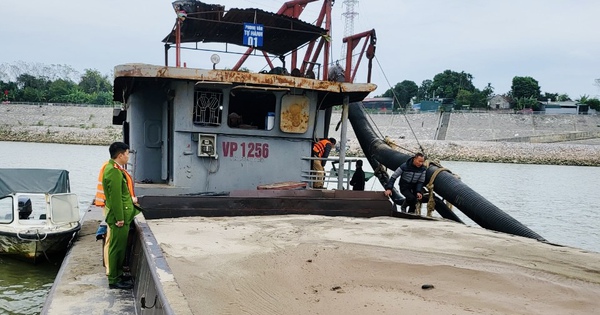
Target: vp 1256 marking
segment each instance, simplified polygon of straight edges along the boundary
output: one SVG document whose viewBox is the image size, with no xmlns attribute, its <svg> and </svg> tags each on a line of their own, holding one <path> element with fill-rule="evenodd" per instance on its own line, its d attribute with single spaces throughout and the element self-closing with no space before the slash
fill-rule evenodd
<svg viewBox="0 0 600 315">
<path fill-rule="evenodd" d="M 240 153 L 242 158 L 262 158 L 266 159 L 269 155 L 269 143 L 251 142 L 222 142 L 223 157 L 240 157 Z"/>
</svg>

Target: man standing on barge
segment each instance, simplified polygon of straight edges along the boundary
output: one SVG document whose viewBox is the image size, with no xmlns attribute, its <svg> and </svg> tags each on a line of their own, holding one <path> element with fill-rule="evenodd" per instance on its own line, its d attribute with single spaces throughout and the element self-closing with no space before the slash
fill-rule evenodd
<svg viewBox="0 0 600 315">
<path fill-rule="evenodd" d="M 392 193 L 393 186 L 397 178 L 400 178 L 399 184 L 400 192 L 406 199 L 400 209 L 404 212 L 407 206 L 409 208 L 408 213 L 415 213 L 417 200 L 422 200 L 422 194 L 421 192 L 423 187 L 426 175 L 426 168 L 423 166 L 424 162 L 424 156 L 421 152 L 416 154 L 398 167 L 389 180 L 385 187 L 385 194 L 388 198 Z"/>
<path fill-rule="evenodd" d="M 312 165 L 314 170 L 316 174 L 316 178 L 313 184 L 313 188 L 322 189 L 324 185 L 324 167 L 327 160 L 320 160 L 328 158 L 330 152 L 336 143 L 336 138 L 327 138 L 319 141 L 314 144 L 312 151 L 312 157 L 316 157 L 320 159 L 313 160 Z"/>
<path fill-rule="evenodd" d="M 102 182 L 105 198 L 105 204 L 106 216 L 105 220 L 108 226 L 105 249 L 108 259 L 106 263 L 109 287 L 112 289 L 133 289 L 133 282 L 123 279 L 123 264 L 125 260 L 127 249 L 130 224 L 139 212 L 133 205 L 134 200 L 129 190 L 133 187 L 133 181 L 131 177 L 124 168 L 129 159 L 129 146 L 121 141 L 110 144 L 109 151 L 111 158 L 104 170 Z"/>
</svg>

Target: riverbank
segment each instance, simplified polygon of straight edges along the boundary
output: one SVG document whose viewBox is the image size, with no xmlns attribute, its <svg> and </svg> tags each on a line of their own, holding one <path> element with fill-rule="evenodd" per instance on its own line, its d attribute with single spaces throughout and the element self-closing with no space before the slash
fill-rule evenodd
<svg viewBox="0 0 600 315">
<path fill-rule="evenodd" d="M 565 143 L 523 143 L 476 141 L 444 141 L 426 140 L 422 141 L 400 140 L 393 141 L 400 152 L 411 155 L 415 152 L 420 152 L 422 147 L 429 160 L 445 161 L 489 162 L 504 163 L 560 165 L 587 166 L 600 166 L 600 145 L 596 145 Z M 349 139 L 348 144 L 347 156 L 363 157 L 364 155 L 356 139 Z"/>
<path fill-rule="evenodd" d="M 371 117 L 379 132 L 390 139 L 399 146 L 401 151 L 408 154 L 419 151 L 421 145 L 430 159 L 438 160 L 538 164 L 592 166 L 600 166 L 600 139 L 553 143 L 494 142 L 488 140 L 521 136 L 538 136 L 574 132 L 597 132 L 600 128 L 600 116 L 564 115 L 515 115 L 485 112 L 487 113 L 453 113 L 449 123 L 446 140 L 422 140 L 435 138 L 439 120 L 439 113 L 427 113 L 407 115 L 375 115 Z M 112 125 L 113 108 L 101 107 L 3 104 L 0 107 L 0 141 L 11 141 L 94 145 L 106 145 L 122 139 L 121 126 Z M 351 156 L 364 156 L 351 126 L 348 130 L 347 154 Z M 340 140 L 339 133 L 334 131 L 339 118 L 339 112 L 332 115 L 331 135 Z M 421 140 L 405 140 L 416 138 Z"/>
<path fill-rule="evenodd" d="M 432 160 L 534 164 L 588 166 L 600 166 L 600 138 L 591 138 L 582 140 L 546 143 L 512 142 L 527 137 L 532 139 L 555 136 L 562 136 L 567 139 L 568 135 L 585 133 L 596 134 L 600 131 L 600 115 L 524 115 L 489 112 L 457 112 L 450 115 L 445 140 L 434 140 L 440 125 L 440 113 L 426 113 L 402 115 L 370 115 L 369 119 L 375 131 L 395 144 L 398 150 L 407 154 L 423 151 Z M 347 136 L 347 155 L 352 156 L 365 157 L 354 132 L 349 126 Z M 340 118 L 340 113 L 333 113 L 330 128 L 331 135 L 340 141 L 340 132 L 335 130 Z M 493 141 L 498 139 L 506 139 L 502 141 Z"/>
<path fill-rule="evenodd" d="M 109 107 L 67 106 L 39 105 L 24 105 L 2 104 L 0 108 L 0 141 L 9 141 L 94 145 L 107 145 L 122 138 L 121 126 L 112 126 L 112 115 L 113 109 Z"/>
</svg>

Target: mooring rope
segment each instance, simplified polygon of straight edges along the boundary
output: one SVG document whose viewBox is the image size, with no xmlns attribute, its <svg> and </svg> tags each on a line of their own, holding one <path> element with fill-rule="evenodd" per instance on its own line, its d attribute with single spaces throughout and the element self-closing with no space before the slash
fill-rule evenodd
<svg viewBox="0 0 600 315">
<path fill-rule="evenodd" d="M 376 55 L 374 59 L 375 59 L 379 68 L 383 75 L 393 95 L 393 99 L 399 103 L 398 98 L 388 79 L 386 74 L 377 57 Z M 425 154 L 425 151 L 418 139 L 415 132 L 406 115 L 406 114 L 405 110 L 402 114 L 404 117 L 406 122 L 422 153 Z M 395 115 L 392 115 L 392 121 L 394 116 Z"/>
<path fill-rule="evenodd" d="M 39 230 L 36 230 L 36 233 L 40 247 L 41 248 L 43 253 L 45 257 L 49 263 L 53 264 L 53 263 L 48 256 L 45 249 L 44 248 L 42 241 L 46 239 L 47 237 L 47 232 L 43 239 L 40 238 Z"/>
</svg>

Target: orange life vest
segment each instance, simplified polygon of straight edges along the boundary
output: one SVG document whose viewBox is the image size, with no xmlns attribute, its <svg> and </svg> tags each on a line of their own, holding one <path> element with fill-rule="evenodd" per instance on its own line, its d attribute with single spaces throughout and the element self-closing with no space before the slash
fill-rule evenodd
<svg viewBox="0 0 600 315">
<path fill-rule="evenodd" d="M 108 164 L 108 161 L 101 166 L 100 172 L 98 176 L 97 189 L 94 202 L 94 205 L 100 207 L 104 207 L 105 205 L 106 198 L 104 193 L 102 181 L 105 168 Z"/>
<path fill-rule="evenodd" d="M 98 177 L 97 189 L 95 198 L 94 205 L 100 207 L 104 207 L 105 205 L 106 197 L 104 193 L 102 182 L 105 167 L 109 164 L 107 160 L 103 165 L 100 170 Z M 124 169 L 115 163 L 115 167 L 122 171 L 126 177 L 128 189 L 132 198 L 135 197 L 133 184 L 133 180 L 130 174 Z"/>
<path fill-rule="evenodd" d="M 327 144 L 331 144 L 331 143 L 328 139 L 324 139 L 315 143 L 313 147 L 313 153 L 320 158 L 322 157 L 325 151 L 325 148 Z"/>
<path fill-rule="evenodd" d="M 128 171 L 126 170 L 116 163 L 115 162 L 114 167 L 120 170 L 125 175 L 129 192 L 131 197 L 133 198 L 135 197 L 134 188 L 134 183 L 132 178 Z"/>
</svg>

